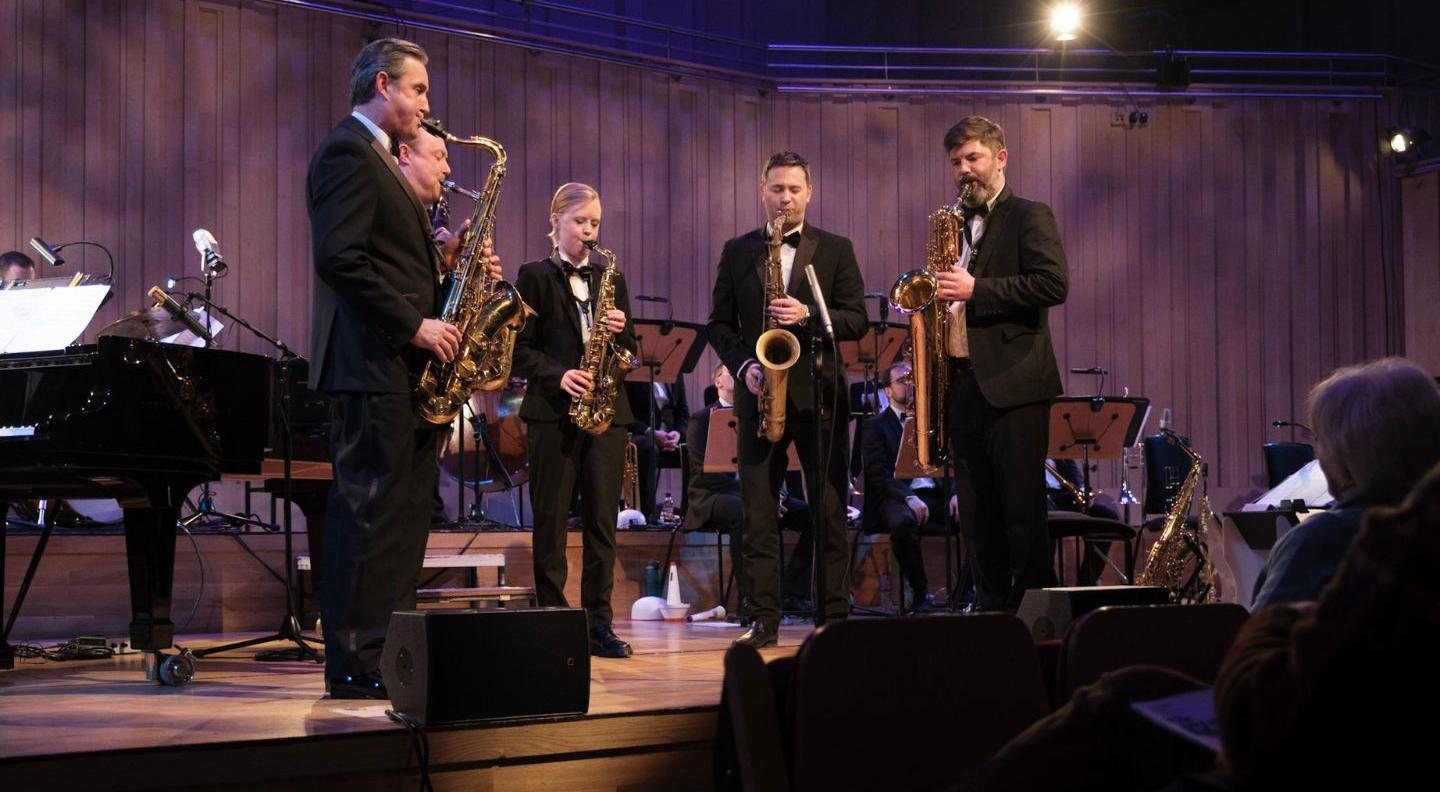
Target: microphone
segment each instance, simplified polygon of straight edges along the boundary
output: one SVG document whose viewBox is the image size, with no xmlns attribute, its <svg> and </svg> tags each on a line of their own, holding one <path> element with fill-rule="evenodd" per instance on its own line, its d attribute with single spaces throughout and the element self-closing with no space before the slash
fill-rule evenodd
<svg viewBox="0 0 1440 792">
<path fill-rule="evenodd" d="M 671 301 L 667 298 L 659 296 L 643 295 L 635 295 L 635 299 L 641 302 L 664 303 L 668 304 Z"/>
<path fill-rule="evenodd" d="M 1302 423 L 1283 420 L 1275 420 L 1271 422 L 1272 426 L 1277 428 L 1294 427 L 1300 428 L 1313 435 L 1313 431 L 1306 425 Z"/>
<path fill-rule="evenodd" d="M 688 622 L 697 622 L 723 618 L 725 617 L 726 611 L 723 605 L 720 605 L 708 610 L 688 615 L 685 620 Z"/>
<path fill-rule="evenodd" d="M 192 237 L 197 250 L 202 256 L 202 269 L 216 276 L 221 276 L 228 270 L 228 266 L 220 254 L 216 238 L 207 230 L 202 228 L 194 230 Z"/>
<path fill-rule="evenodd" d="M 1086 368 L 1070 368 L 1070 373 L 1075 374 L 1104 376 L 1109 373 L 1106 369 L 1098 366 Z"/>
<path fill-rule="evenodd" d="M 29 243 L 32 248 L 50 265 L 58 267 L 63 265 L 65 261 L 62 257 L 58 255 L 58 251 L 65 245 L 55 246 L 49 245 L 37 236 L 32 238 Z"/>
<path fill-rule="evenodd" d="M 1162 431 L 1173 430 L 1173 414 L 1171 408 L 1167 407 L 1162 410 L 1159 428 Z"/>
<path fill-rule="evenodd" d="M 807 264 L 805 270 L 806 277 L 812 293 L 815 298 L 824 332 L 830 339 L 834 340 L 834 329 L 828 307 L 818 281 L 813 265 Z"/>
<path fill-rule="evenodd" d="M 148 291 L 148 295 L 156 301 L 154 308 L 162 308 L 174 319 L 180 322 L 189 330 L 198 337 L 202 338 L 208 343 L 213 340 L 211 334 L 180 304 L 174 300 L 171 296 L 158 286 L 154 286 Z"/>
</svg>

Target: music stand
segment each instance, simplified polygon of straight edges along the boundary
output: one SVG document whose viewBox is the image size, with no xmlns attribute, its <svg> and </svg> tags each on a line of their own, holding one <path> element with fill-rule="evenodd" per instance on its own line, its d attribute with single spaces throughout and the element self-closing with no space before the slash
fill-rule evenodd
<svg viewBox="0 0 1440 792">
<path fill-rule="evenodd" d="M 858 341 L 839 341 L 839 350 L 847 374 L 866 374 L 868 368 L 878 371 L 887 370 L 902 353 L 905 344 L 909 338 L 909 326 L 904 324 L 872 322 Z"/>
<path fill-rule="evenodd" d="M 1110 397 L 1073 397 L 1061 396 L 1053 400 L 1050 409 L 1048 459 L 1081 459 L 1082 483 L 1082 511 L 1088 514 L 1091 496 L 1089 463 L 1091 459 L 1119 459 L 1126 448 L 1135 444 L 1149 406 L 1148 398 Z"/>
<path fill-rule="evenodd" d="M 637 345 L 637 355 L 642 363 L 627 375 L 626 381 L 645 382 L 647 386 L 646 413 L 652 439 L 658 420 L 654 389 L 654 383 L 676 384 L 684 374 L 693 371 L 706 344 L 705 325 L 671 320 L 631 319 Z M 677 451 L 680 459 L 682 482 L 681 513 L 688 508 L 689 459 L 684 450 L 684 439 L 682 435 Z M 652 478 L 642 484 L 653 494 L 658 488 L 656 480 Z M 658 476 L 661 455 L 657 446 L 654 475 Z M 644 515 L 648 523 L 650 515 Z"/>
</svg>

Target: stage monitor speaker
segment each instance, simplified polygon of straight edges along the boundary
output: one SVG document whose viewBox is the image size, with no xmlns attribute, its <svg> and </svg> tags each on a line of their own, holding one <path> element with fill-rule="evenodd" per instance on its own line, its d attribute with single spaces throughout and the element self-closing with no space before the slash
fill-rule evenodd
<svg viewBox="0 0 1440 792">
<path fill-rule="evenodd" d="M 1072 622 L 1084 614 L 1101 607 L 1116 605 L 1157 605 L 1170 603 L 1167 590 L 1159 586 L 1094 586 L 1090 587 L 1063 587 L 1027 590 L 1023 597 L 1017 615 L 1030 631 L 1036 641 L 1052 640 L 1063 637 Z"/>
<path fill-rule="evenodd" d="M 425 725 L 576 715 L 583 715 L 588 709 L 590 673 L 589 639 L 584 609 L 537 608 L 533 609 L 435 609 L 394 612 L 391 617 L 381 663 L 382 677 L 395 710 Z"/>
</svg>

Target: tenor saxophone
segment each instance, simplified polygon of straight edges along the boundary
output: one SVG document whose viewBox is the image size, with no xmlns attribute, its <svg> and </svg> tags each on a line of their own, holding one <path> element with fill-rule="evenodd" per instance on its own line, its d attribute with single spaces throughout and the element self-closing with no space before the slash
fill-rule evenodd
<svg viewBox="0 0 1440 792">
<path fill-rule="evenodd" d="M 1183 450 L 1191 460 L 1191 466 L 1164 521 L 1159 537 L 1148 553 L 1145 568 L 1136 578 L 1137 585 L 1161 586 L 1167 589 L 1171 600 L 1177 603 L 1207 603 L 1214 600 L 1215 591 L 1213 566 L 1209 556 L 1206 538 L 1209 523 L 1213 518 L 1205 482 L 1205 463 L 1197 453 L 1171 430 L 1162 429 L 1169 441 Z M 1189 515 L 1196 488 L 1201 488 L 1200 513 L 1194 525 L 1190 525 Z"/>
<path fill-rule="evenodd" d="M 909 317 L 911 334 L 912 366 L 915 393 L 913 410 L 916 432 L 916 464 L 921 470 L 932 475 L 941 471 L 948 459 L 948 431 L 943 418 L 947 395 L 946 342 L 949 333 L 951 301 L 940 299 L 937 272 L 951 269 L 962 254 L 963 207 L 975 188 L 973 182 L 967 184 L 954 203 L 940 208 L 929 215 L 926 266 L 900 275 L 892 286 L 888 299 L 894 310 Z"/>
<path fill-rule="evenodd" d="M 783 243 L 783 224 L 784 214 L 783 210 L 774 217 L 772 234 L 769 240 L 764 282 L 763 331 L 757 340 L 755 348 L 756 360 L 764 368 L 765 380 L 761 393 L 758 397 L 758 418 L 757 435 L 771 442 L 777 442 L 784 436 L 786 419 L 786 399 L 788 387 L 788 371 L 800 358 L 800 344 L 794 333 L 781 327 L 780 322 L 769 313 L 770 302 L 785 297 L 781 251 Z"/>
<path fill-rule="evenodd" d="M 427 119 L 423 124 L 428 131 L 452 143 L 486 149 L 494 158 L 482 190 L 471 192 L 446 181 L 446 191 L 466 195 L 475 201 L 474 213 L 460 240 L 449 291 L 439 318 L 459 329 L 462 343 L 450 363 L 428 360 L 413 391 L 418 414 L 435 426 L 452 422 L 474 390 L 495 390 L 504 386 L 509 378 L 516 335 L 529 317 L 535 314 L 512 284 L 490 275 L 488 264 L 481 258 L 483 240 L 493 237 L 496 201 L 506 169 L 506 150 L 496 141 L 481 137 L 460 138 L 442 129 L 438 122 Z"/>
<path fill-rule="evenodd" d="M 579 368 L 590 374 L 592 381 L 591 387 L 570 401 L 569 416 L 580 429 L 594 435 L 602 434 L 610 428 L 615 414 L 615 401 L 625 374 L 639 366 L 640 359 L 617 342 L 605 317 L 615 306 L 615 290 L 616 258 L 611 250 L 599 247 L 593 239 L 583 243 L 606 260 L 606 267 L 601 277 L 596 303 L 594 325 Z"/>
</svg>

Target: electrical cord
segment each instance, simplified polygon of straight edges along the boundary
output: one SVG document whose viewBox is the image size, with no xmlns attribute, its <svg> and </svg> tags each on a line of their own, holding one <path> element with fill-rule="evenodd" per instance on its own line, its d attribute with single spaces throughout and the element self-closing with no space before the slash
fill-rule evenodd
<svg viewBox="0 0 1440 792">
<path fill-rule="evenodd" d="M 430 779 L 429 762 L 429 751 L 428 736 L 423 725 L 415 721 L 412 717 L 394 710 L 386 710 L 387 717 L 394 722 L 403 726 L 411 740 L 411 748 L 415 755 L 417 767 L 420 778 L 420 792 L 433 792 L 433 787 Z"/>
</svg>

